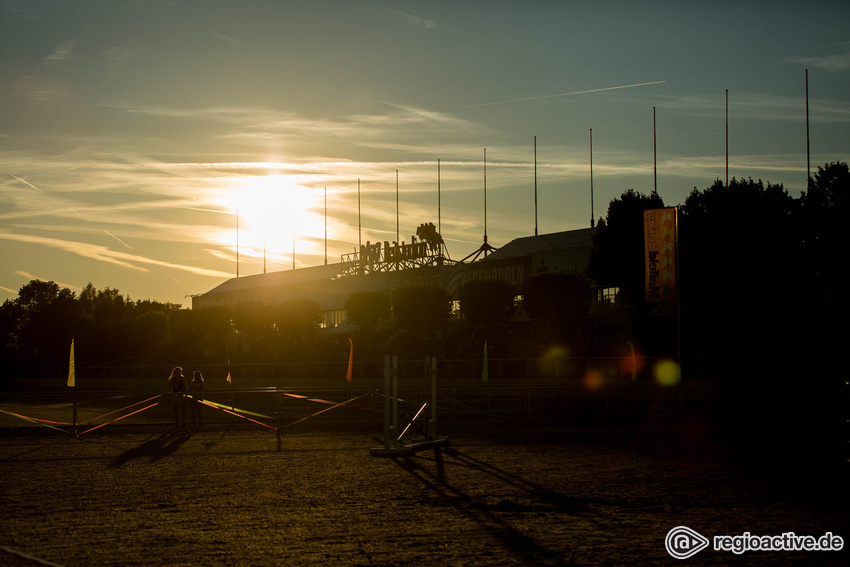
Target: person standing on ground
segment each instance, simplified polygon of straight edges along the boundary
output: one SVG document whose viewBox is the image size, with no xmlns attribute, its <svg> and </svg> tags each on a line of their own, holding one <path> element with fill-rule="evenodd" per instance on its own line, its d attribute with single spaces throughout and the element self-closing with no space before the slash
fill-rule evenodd
<svg viewBox="0 0 850 567">
<path fill-rule="evenodd" d="M 192 397 L 191 406 L 191 421 L 193 427 L 200 427 L 202 420 L 201 412 L 202 406 L 201 402 L 204 400 L 203 390 L 204 392 L 204 380 L 200 371 L 193 371 L 193 377 L 189 388 Z"/>
<path fill-rule="evenodd" d="M 186 415 L 184 401 L 184 396 L 186 389 L 186 382 L 181 367 L 175 367 L 172 371 L 169 381 L 169 390 L 171 398 L 175 427 L 180 427 L 181 423 L 183 427 L 186 427 Z"/>
</svg>

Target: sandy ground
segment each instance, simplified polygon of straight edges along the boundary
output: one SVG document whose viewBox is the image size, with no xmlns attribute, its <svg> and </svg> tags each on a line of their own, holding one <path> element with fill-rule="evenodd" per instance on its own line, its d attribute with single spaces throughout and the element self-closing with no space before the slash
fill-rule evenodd
<svg viewBox="0 0 850 567">
<path fill-rule="evenodd" d="M 741 555 L 709 548 L 681 563 L 668 555 L 663 542 L 669 529 L 684 524 L 709 538 L 719 535 L 794 533 L 819 536 L 829 531 L 850 539 L 846 488 L 831 476 L 776 475 L 744 454 L 707 439 L 699 424 L 680 422 L 662 425 L 468 424 L 442 428 L 450 443 L 402 457 L 373 457 L 368 449 L 382 445 L 379 428 L 372 422 L 329 419 L 305 422 L 284 431 L 279 446 L 275 432 L 248 424 L 218 423 L 194 431 L 159 425 L 110 426 L 75 439 L 47 429 L 3 429 L 0 438 L 0 565 L 36 565 L 11 550 L 64 566 L 153 565 L 626 565 L 689 564 L 700 565 L 847 565 L 849 552 L 751 552 Z"/>
</svg>

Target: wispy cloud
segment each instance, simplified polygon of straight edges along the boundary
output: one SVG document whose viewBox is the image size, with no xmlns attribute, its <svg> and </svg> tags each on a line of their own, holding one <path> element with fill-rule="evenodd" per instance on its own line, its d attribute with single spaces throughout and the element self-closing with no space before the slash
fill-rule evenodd
<svg viewBox="0 0 850 567">
<path fill-rule="evenodd" d="M 196 275 L 223 278 L 231 276 L 227 272 L 168 262 L 151 258 L 114 251 L 106 247 L 85 242 L 65 240 L 0 231 L 0 239 L 41 245 L 52 248 L 56 248 L 79 256 L 141 272 L 148 272 L 147 268 L 135 264 L 153 265 L 188 272 Z"/>
<path fill-rule="evenodd" d="M 798 97 L 742 92 L 729 92 L 729 107 L 730 117 L 765 120 L 796 121 L 805 120 L 805 99 L 802 95 Z M 672 109 L 691 116 L 708 116 L 713 117 L 722 116 L 725 110 L 725 93 L 721 91 L 716 95 L 693 95 L 670 97 L 658 104 L 659 108 Z M 816 98 L 810 98 L 810 117 L 812 121 L 839 122 L 850 121 L 850 101 L 825 100 Z"/>
<path fill-rule="evenodd" d="M 26 271 L 20 270 L 14 270 L 13 273 L 26 279 L 29 281 L 33 280 L 46 281 L 50 281 L 49 278 L 40 277 L 32 274 Z M 80 287 L 72 284 L 68 284 L 60 282 L 53 281 L 62 288 L 67 288 L 73 291 L 80 291 L 83 289 Z M 17 291 L 10 290 L 7 288 L 1 288 L 7 291 L 11 291 L 13 293 L 17 293 Z"/>
<path fill-rule="evenodd" d="M 435 29 L 440 27 L 436 21 L 428 19 L 409 13 L 387 8 L 384 8 L 385 11 L 403 20 L 409 24 L 426 29 Z"/>
<path fill-rule="evenodd" d="M 838 73 L 850 69 L 850 42 L 844 42 L 836 45 L 836 51 L 827 55 L 807 57 L 789 57 L 786 62 L 800 64 L 809 67 L 821 69 L 834 73 Z"/>
<path fill-rule="evenodd" d="M 218 39 L 224 42 L 238 47 L 242 47 L 243 43 L 229 35 L 217 32 L 205 26 L 198 24 L 193 24 L 194 27 L 201 30 Z"/>
<path fill-rule="evenodd" d="M 497 101 L 471 105 L 465 108 L 473 108 L 522 102 L 569 96 L 576 95 L 593 93 L 639 87 L 666 83 L 666 81 L 655 81 L 650 82 L 592 89 L 554 94 L 529 97 L 517 99 Z"/>
<path fill-rule="evenodd" d="M 29 75 L 24 75 L 13 80 L 13 87 L 15 94 L 21 96 L 34 103 L 47 104 L 61 104 L 65 102 L 70 98 L 72 89 L 67 82 L 59 78 Z"/>
<path fill-rule="evenodd" d="M 45 58 L 45 61 L 52 63 L 65 63 L 71 58 L 76 47 L 76 42 L 72 40 L 69 40 L 56 47 L 52 53 Z"/>
</svg>

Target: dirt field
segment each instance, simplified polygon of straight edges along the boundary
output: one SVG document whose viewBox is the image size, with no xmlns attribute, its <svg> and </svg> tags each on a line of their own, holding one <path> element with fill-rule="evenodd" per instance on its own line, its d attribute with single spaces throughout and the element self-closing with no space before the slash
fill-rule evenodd
<svg viewBox="0 0 850 567">
<path fill-rule="evenodd" d="M 686 422 L 660 427 L 469 425 L 443 428 L 450 444 L 402 457 L 374 457 L 368 448 L 381 445 L 380 430 L 362 421 L 354 424 L 331 419 L 286 429 L 279 448 L 274 431 L 238 424 L 209 425 L 199 431 L 176 430 L 169 426 L 111 426 L 75 439 L 47 429 L 5 429 L 0 437 L 0 565 L 32 565 L 12 550 L 64 566 L 143 565 L 572 565 L 677 564 L 665 550 L 664 539 L 669 529 L 683 524 L 706 536 L 743 534 L 778 535 L 790 531 L 819 536 L 829 531 L 848 539 L 847 492 L 827 477 L 816 483 L 768 473 L 764 467 L 743 465 L 737 453 L 707 440 L 700 425 Z M 741 556 L 708 548 L 683 563 L 703 565 L 847 564 L 847 552 L 750 552 Z"/>
</svg>

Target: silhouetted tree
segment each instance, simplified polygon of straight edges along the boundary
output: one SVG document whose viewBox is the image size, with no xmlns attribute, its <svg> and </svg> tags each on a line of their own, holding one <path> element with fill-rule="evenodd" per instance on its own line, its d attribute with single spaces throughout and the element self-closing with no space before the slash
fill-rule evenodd
<svg viewBox="0 0 850 567">
<path fill-rule="evenodd" d="M 67 288 L 61 288 L 53 281 L 32 280 L 20 288 L 17 300 L 19 318 L 15 335 L 19 349 L 26 361 L 46 366 L 67 364 L 70 342 L 79 326 L 80 310 L 74 293 Z"/>
<path fill-rule="evenodd" d="M 444 288 L 427 286 L 429 287 L 409 287 L 397 289 L 392 296 L 393 314 L 398 324 L 402 329 L 427 337 L 445 323 L 451 313 L 450 299 Z"/>
<path fill-rule="evenodd" d="M 655 193 L 648 195 L 642 194 L 630 188 L 622 194 L 620 198 L 612 200 L 609 204 L 606 219 L 600 222 L 593 239 L 593 248 L 589 260 L 588 275 L 599 287 L 619 287 L 623 304 L 632 306 L 642 301 L 644 282 L 644 263 L 643 216 L 644 210 L 664 207 L 663 199 Z"/>
<path fill-rule="evenodd" d="M 812 308 L 817 309 L 816 305 L 822 307 L 836 297 L 835 286 L 840 285 L 844 262 L 839 260 L 846 252 L 850 243 L 850 232 L 845 224 L 850 216 L 850 170 L 847 163 L 835 162 L 818 168 L 805 193 L 801 196 L 795 219 L 800 228 L 802 272 L 807 277 L 806 284 L 809 296 L 813 302 Z"/>
<path fill-rule="evenodd" d="M 376 326 L 379 322 L 389 319 L 391 315 L 391 305 L 390 298 L 383 292 L 371 292 L 366 291 L 351 293 L 346 300 L 344 306 L 347 313 L 347 317 L 350 322 L 359 326 L 367 332 Z"/>
<path fill-rule="evenodd" d="M 516 294 L 512 285 L 504 281 L 492 280 L 473 280 L 463 285 L 459 291 L 460 307 L 462 313 L 470 322 L 481 327 L 490 328 L 507 322 L 513 314 L 515 305 L 514 300 Z"/>
<path fill-rule="evenodd" d="M 523 304 L 529 315 L 540 322 L 543 326 L 547 335 L 553 340 L 566 340 L 577 345 L 585 340 L 588 313 L 593 296 L 589 281 L 583 274 L 548 273 L 533 277 L 528 280 L 525 287 Z"/>
<path fill-rule="evenodd" d="M 687 324 L 686 340 L 691 353 L 705 355 L 747 355 L 750 361 L 763 358 L 765 349 L 775 348 L 791 312 L 793 300 L 799 290 L 798 273 L 792 267 L 798 262 L 795 227 L 791 223 L 793 200 L 781 185 L 764 184 L 760 181 L 732 179 L 728 185 L 718 180 L 705 191 L 692 191 L 681 208 L 679 259 L 680 287 L 683 312 L 683 326 Z"/>
<path fill-rule="evenodd" d="M 303 299 L 296 299 L 283 302 L 274 306 L 273 311 L 273 320 L 279 332 L 291 336 L 301 336 L 312 335 L 318 330 L 322 320 L 320 305 L 315 301 Z"/>
<path fill-rule="evenodd" d="M 274 317 L 273 310 L 267 304 L 256 301 L 248 301 L 237 304 L 234 309 L 233 319 L 235 328 L 240 332 L 245 333 L 254 338 L 260 337 L 270 332 L 274 323 Z"/>
</svg>

